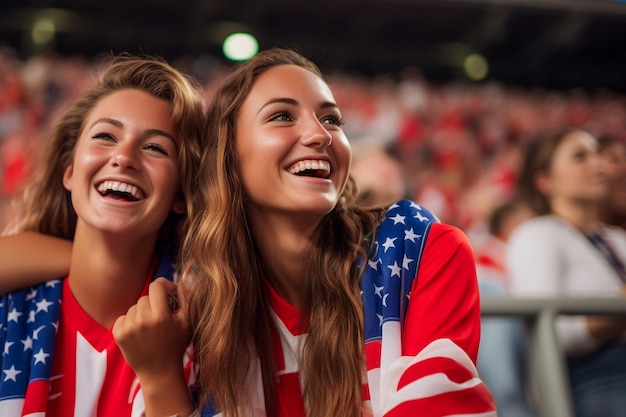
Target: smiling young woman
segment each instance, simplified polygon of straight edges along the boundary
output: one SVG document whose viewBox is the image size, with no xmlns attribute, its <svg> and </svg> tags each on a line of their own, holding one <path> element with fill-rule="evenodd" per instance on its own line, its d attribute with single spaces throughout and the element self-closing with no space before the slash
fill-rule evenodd
<svg viewBox="0 0 626 417">
<path fill-rule="evenodd" d="M 458 228 L 438 222 L 428 210 L 409 201 L 400 201 L 386 208 L 367 210 L 358 207 L 356 190 L 349 174 L 352 153 L 342 128 L 342 113 L 316 65 L 292 50 L 271 49 L 234 69 L 215 94 L 207 112 L 208 146 L 202 160 L 196 215 L 182 251 L 189 317 L 194 327 L 194 343 L 201 403 L 209 402 L 204 415 L 221 412 L 226 416 L 334 416 L 495 415 L 493 400 L 476 373 L 475 364 L 479 338 L 480 316 L 475 268 L 469 242 Z"/>
<path fill-rule="evenodd" d="M 0 361 L 5 377 L 0 380 L 0 416 L 17 416 L 38 413 L 54 416 L 81 415 L 110 416 L 137 416 L 143 411 L 145 395 L 151 392 L 154 381 L 136 365 L 134 371 L 125 360 L 112 334 L 113 323 L 147 293 L 166 294 L 175 284 L 163 280 L 152 283 L 158 264 L 171 269 L 163 255 L 166 246 L 176 247 L 191 210 L 192 174 L 196 168 L 201 148 L 202 102 L 200 89 L 184 75 L 158 59 L 123 56 L 112 59 L 94 85 L 68 106 L 55 125 L 32 181 L 25 191 L 15 231 L 43 233 L 72 241 L 68 276 L 4 295 L 0 300 L 0 318 L 4 324 L 0 332 L 0 344 L 6 348 Z M 182 356 L 189 343 L 187 327 L 179 324 L 166 342 L 179 355 L 163 357 L 156 355 L 149 357 L 162 365 L 168 363 L 182 373 Z M 154 303 L 153 313 L 173 320 L 181 320 L 163 303 Z M 145 402 L 166 412 L 170 405 L 165 397 L 161 402 Z M 44 252 L 33 256 L 50 259 L 50 253 Z M 180 395 L 188 395 L 184 385 Z"/>
</svg>

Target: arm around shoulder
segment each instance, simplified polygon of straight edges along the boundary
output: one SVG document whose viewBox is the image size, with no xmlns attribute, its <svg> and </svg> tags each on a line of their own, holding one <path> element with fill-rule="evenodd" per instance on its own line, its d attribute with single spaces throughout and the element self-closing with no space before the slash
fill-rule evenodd
<svg viewBox="0 0 626 417">
<path fill-rule="evenodd" d="M 72 246 L 72 242 L 67 240 L 32 232 L 23 232 L 19 234 L 0 236 L 0 293 L 4 293 L 31 285 L 66 276 L 69 270 Z"/>
</svg>

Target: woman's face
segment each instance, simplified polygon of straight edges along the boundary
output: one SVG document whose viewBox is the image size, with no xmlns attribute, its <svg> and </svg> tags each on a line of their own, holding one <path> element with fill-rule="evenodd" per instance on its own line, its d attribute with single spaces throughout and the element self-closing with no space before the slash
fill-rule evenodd
<svg viewBox="0 0 626 417">
<path fill-rule="evenodd" d="M 573 132 L 563 139 L 555 150 L 549 172 L 540 176 L 539 183 L 540 188 L 554 203 L 556 199 L 580 202 L 598 202 L 606 195 L 608 188 L 607 176 L 597 150 L 597 141 L 592 136 L 585 132 Z"/>
<path fill-rule="evenodd" d="M 72 203 L 81 223 L 93 229 L 109 233 L 131 233 L 136 237 L 156 234 L 172 209 L 182 213 L 184 206 L 177 196 L 179 191 L 179 168 L 177 147 L 171 120 L 171 104 L 140 90 L 128 89 L 112 93 L 100 100 L 87 117 L 76 146 L 72 163 L 66 170 L 63 179 L 64 187 L 71 192 Z"/>
<path fill-rule="evenodd" d="M 608 174 L 609 180 L 610 188 L 608 199 L 605 203 L 610 205 L 612 210 L 621 213 L 626 213 L 626 146 L 622 143 L 614 143 L 603 150 L 601 154 Z"/>
<path fill-rule="evenodd" d="M 287 212 L 299 215 L 313 214 L 318 216 L 328 213 L 335 206 L 347 180 L 351 159 L 351 150 L 347 139 L 341 127 L 342 121 L 341 113 L 327 84 L 312 72 L 295 65 L 279 65 L 271 68 L 259 76 L 242 106 L 237 123 L 236 147 L 245 191 L 254 203 L 250 207 L 253 213 Z"/>
</svg>

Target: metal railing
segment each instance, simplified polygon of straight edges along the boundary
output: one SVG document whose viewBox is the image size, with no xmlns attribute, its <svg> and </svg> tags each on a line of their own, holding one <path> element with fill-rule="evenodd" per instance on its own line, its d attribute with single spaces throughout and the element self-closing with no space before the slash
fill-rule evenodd
<svg viewBox="0 0 626 417">
<path fill-rule="evenodd" d="M 490 316 L 505 316 L 523 319 L 528 325 L 529 331 L 528 358 L 530 383 L 532 387 L 537 410 L 540 417 L 574 417 L 571 392 L 569 383 L 565 358 L 559 347 L 555 329 L 555 318 L 560 315 L 626 315 L 626 299 L 618 298 L 577 298 L 571 297 L 549 298 L 526 298 L 483 295 L 481 299 L 481 315 L 485 317 Z"/>
</svg>

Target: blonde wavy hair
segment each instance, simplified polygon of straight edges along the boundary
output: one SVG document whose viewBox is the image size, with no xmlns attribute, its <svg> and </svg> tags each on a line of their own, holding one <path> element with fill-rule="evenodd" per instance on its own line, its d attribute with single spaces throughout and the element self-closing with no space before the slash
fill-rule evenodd
<svg viewBox="0 0 626 417">
<path fill-rule="evenodd" d="M 250 401 L 244 387 L 253 354 L 249 348 L 252 344 L 260 358 L 267 414 L 273 416 L 276 408 L 276 369 L 263 267 L 247 224 L 246 205 L 247 198 L 241 179 L 236 146 L 236 123 L 242 106 L 260 74 L 277 65 L 297 65 L 323 77 L 316 65 L 292 50 L 275 48 L 265 51 L 234 69 L 217 90 L 208 108 L 206 130 L 208 142 L 201 161 L 201 175 L 195 201 L 196 215 L 192 222 L 190 233 L 183 242 L 181 263 L 187 267 L 183 273 L 188 279 L 190 321 L 194 324 L 194 356 L 199 369 L 198 380 L 202 402 L 211 401 L 226 417 L 249 415 Z M 302 374 L 307 376 L 303 392 L 308 417 L 360 417 L 362 412 L 362 391 L 365 368 L 363 307 L 360 292 L 360 277 L 363 269 L 358 266 L 359 257 L 364 260 L 369 249 L 366 239 L 380 221 L 382 210 L 365 210 L 355 206 L 356 192 L 353 181 L 349 179 L 336 207 L 321 222 L 310 258 L 302 261 L 307 263 L 305 308 L 303 313 L 308 316 L 310 325 L 303 352 Z"/>
<path fill-rule="evenodd" d="M 63 186 L 62 178 L 67 166 L 72 162 L 75 148 L 87 117 L 100 100 L 114 92 L 126 89 L 138 89 L 171 103 L 174 134 L 177 139 L 178 157 L 180 172 L 180 191 L 185 201 L 187 210 L 185 216 L 171 214 L 161 231 L 161 243 L 172 246 L 171 240 L 186 232 L 189 218 L 193 215 L 192 195 L 202 146 L 204 117 L 204 105 L 201 90 L 196 82 L 157 57 L 122 54 L 110 58 L 91 87 L 76 99 L 69 103 L 53 125 L 51 134 L 46 143 L 36 170 L 17 203 L 19 215 L 13 231 L 33 231 L 72 240 L 75 232 L 77 217 L 72 205 L 70 194 Z"/>
</svg>

